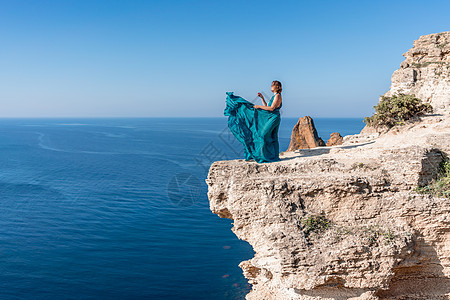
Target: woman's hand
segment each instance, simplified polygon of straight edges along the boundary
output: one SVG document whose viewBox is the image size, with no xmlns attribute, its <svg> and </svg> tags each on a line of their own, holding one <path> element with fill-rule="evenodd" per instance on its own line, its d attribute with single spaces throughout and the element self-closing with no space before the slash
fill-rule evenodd
<svg viewBox="0 0 450 300">
<path fill-rule="evenodd" d="M 258 91 L 257 96 L 261 98 L 262 102 L 263 105 L 266 106 L 267 106 L 267 104 L 265 100 L 263 95 L 259 92 Z M 262 107 L 257 107 L 260 108 Z"/>
<path fill-rule="evenodd" d="M 260 108 L 260 105 L 255 105 L 252 107 L 256 109 Z"/>
</svg>

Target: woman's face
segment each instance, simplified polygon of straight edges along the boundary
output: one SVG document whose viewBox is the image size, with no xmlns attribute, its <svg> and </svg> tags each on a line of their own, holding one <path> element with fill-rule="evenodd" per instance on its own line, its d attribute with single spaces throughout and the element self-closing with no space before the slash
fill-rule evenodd
<svg viewBox="0 0 450 300">
<path fill-rule="evenodd" d="M 274 92 L 275 92 L 275 87 L 272 83 L 271 87 L 271 91 Z"/>
</svg>

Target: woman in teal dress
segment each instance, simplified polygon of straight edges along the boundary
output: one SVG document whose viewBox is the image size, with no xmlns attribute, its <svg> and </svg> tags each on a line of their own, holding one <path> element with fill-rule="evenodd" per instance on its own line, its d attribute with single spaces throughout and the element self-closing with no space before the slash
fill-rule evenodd
<svg viewBox="0 0 450 300">
<path fill-rule="evenodd" d="M 272 81 L 271 90 L 274 94 L 267 104 L 261 92 L 257 94 L 262 100 L 263 105 L 255 105 L 239 96 L 233 95 L 233 92 L 227 92 L 226 107 L 224 113 L 228 118 L 228 126 L 230 130 L 236 138 L 244 147 L 245 161 L 253 160 L 259 163 L 280 161 L 279 152 L 278 131 L 280 123 L 280 109 L 282 105 L 282 100 L 281 95 L 282 87 L 280 81 Z"/>
</svg>

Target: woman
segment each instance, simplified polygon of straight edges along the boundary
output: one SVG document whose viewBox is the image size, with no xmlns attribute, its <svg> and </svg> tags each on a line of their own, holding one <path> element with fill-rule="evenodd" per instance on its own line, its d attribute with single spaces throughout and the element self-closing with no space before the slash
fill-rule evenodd
<svg viewBox="0 0 450 300">
<path fill-rule="evenodd" d="M 271 90 L 274 94 L 267 104 L 261 92 L 256 95 L 261 98 L 263 105 L 254 105 L 241 97 L 233 95 L 233 92 L 227 92 L 227 104 L 224 113 L 225 116 L 229 116 L 228 121 L 228 127 L 235 137 L 244 145 L 245 161 L 254 160 L 259 163 L 268 162 L 280 161 L 279 154 L 278 131 L 280 123 L 280 109 L 282 105 L 282 100 L 281 95 L 282 87 L 280 82 L 276 80 L 272 82 Z"/>
</svg>

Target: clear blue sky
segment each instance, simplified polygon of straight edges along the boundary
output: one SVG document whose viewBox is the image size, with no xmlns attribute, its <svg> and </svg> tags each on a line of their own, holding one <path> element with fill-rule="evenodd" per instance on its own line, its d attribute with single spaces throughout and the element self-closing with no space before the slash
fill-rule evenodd
<svg viewBox="0 0 450 300">
<path fill-rule="evenodd" d="M 305 115 L 320 117 L 362 117 L 371 114 L 379 96 L 389 90 L 391 74 L 404 59 L 402 54 L 412 47 L 413 41 L 423 35 L 450 30 L 450 1 L 264 1 L 134 1 L 94 0 L 20 1 L 0 0 L 0 117 L 222 117 L 227 90 L 252 101 L 260 90 L 270 96 L 270 82 L 279 79 L 283 84 L 283 117 L 299 117 Z"/>
</svg>

